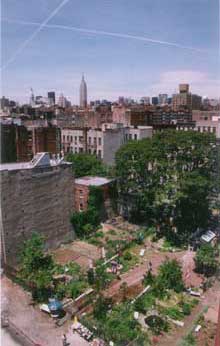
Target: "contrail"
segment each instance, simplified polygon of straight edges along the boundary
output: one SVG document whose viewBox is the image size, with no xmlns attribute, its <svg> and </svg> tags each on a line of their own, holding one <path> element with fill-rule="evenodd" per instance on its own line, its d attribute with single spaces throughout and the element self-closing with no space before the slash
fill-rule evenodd
<svg viewBox="0 0 220 346">
<path fill-rule="evenodd" d="M 36 24 L 38 27 L 31 35 L 28 39 L 24 41 L 21 45 L 15 52 L 12 56 L 6 63 L 7 64 L 3 65 L 1 69 L 3 70 L 3 69 L 7 68 L 7 66 L 13 62 L 17 57 L 26 47 L 38 34 L 43 28 L 47 26 L 47 24 L 61 9 L 64 6 L 70 1 L 68 0 L 63 0 L 51 13 L 42 23 L 38 23 Z"/>
<path fill-rule="evenodd" d="M 139 36 L 135 35 L 119 33 L 115 32 L 101 31 L 102 30 L 89 29 L 72 26 L 68 26 L 56 24 L 44 24 L 44 27 L 54 29 L 59 29 L 77 32 L 87 33 L 97 35 L 109 36 L 119 38 L 129 39 L 152 43 L 163 45 L 170 46 L 178 48 L 197 52 L 202 53 L 208 53 L 208 51 L 197 48 L 186 46 L 176 43 L 158 40 L 143 36 Z M 27 25 L 38 26 L 39 24 L 40 23 L 26 21 L 16 20 L 4 18 L 2 20 L 10 23 L 14 23 L 23 25 Z"/>
</svg>

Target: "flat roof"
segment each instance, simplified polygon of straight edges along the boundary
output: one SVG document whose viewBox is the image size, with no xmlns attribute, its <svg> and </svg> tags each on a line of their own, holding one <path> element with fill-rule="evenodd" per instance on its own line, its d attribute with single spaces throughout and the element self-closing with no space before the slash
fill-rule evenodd
<svg viewBox="0 0 220 346">
<path fill-rule="evenodd" d="M 62 158 L 56 159 L 50 159 L 49 153 L 43 152 L 42 153 L 38 153 L 34 156 L 32 160 L 28 162 L 24 162 L 6 163 L 0 164 L 0 171 L 8 171 L 19 170 L 32 169 L 36 167 L 40 167 L 40 168 L 48 166 L 54 167 L 63 164 L 67 164 L 71 165 L 71 163 L 63 161 L 63 159 Z"/>
<path fill-rule="evenodd" d="M 83 177 L 75 179 L 75 184 L 83 185 L 88 186 L 101 186 L 109 183 L 114 180 L 103 177 L 91 176 L 86 176 L 84 177 Z"/>
</svg>

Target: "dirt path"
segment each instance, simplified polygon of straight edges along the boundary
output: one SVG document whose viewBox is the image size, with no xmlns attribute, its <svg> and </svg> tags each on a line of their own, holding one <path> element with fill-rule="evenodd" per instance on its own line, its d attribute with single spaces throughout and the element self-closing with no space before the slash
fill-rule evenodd
<svg viewBox="0 0 220 346">
<path fill-rule="evenodd" d="M 194 263 L 193 259 L 194 253 L 189 251 L 183 251 L 175 253 L 171 253 L 167 252 L 165 253 L 146 250 L 149 252 L 149 256 L 143 260 L 144 263 L 137 266 L 126 273 L 121 275 L 121 280 L 117 281 L 113 281 L 109 288 L 105 291 L 105 295 L 111 297 L 115 295 L 118 291 L 122 283 L 126 283 L 129 287 L 134 286 L 141 282 L 143 278 L 147 271 L 149 262 L 150 260 L 152 264 L 153 274 L 157 274 L 158 269 L 162 262 L 167 258 L 173 259 L 177 259 L 182 265 L 183 273 L 184 280 L 186 285 L 198 286 L 202 281 L 202 277 L 192 271 Z M 190 269 L 190 275 L 187 274 Z"/>
</svg>

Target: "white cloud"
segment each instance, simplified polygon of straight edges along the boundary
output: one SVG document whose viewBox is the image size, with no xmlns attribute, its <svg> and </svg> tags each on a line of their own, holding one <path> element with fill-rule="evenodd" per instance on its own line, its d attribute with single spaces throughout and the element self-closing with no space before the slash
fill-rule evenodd
<svg viewBox="0 0 220 346">
<path fill-rule="evenodd" d="M 190 89 L 192 93 L 198 94 L 202 96 L 215 97 L 219 98 L 220 94 L 220 79 L 211 77 L 209 74 L 200 71 L 184 70 L 176 70 L 174 71 L 169 71 L 162 73 L 160 77 L 158 82 L 153 85 L 150 89 L 150 94 L 155 95 L 165 92 L 172 95 L 173 93 L 178 92 L 178 85 L 181 83 L 186 83 L 190 84 Z"/>
</svg>

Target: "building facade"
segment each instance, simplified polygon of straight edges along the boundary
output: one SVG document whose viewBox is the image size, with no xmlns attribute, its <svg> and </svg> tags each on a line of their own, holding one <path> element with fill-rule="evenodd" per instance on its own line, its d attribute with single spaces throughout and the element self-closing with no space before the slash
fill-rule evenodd
<svg viewBox="0 0 220 346">
<path fill-rule="evenodd" d="M 87 106 L 87 87 L 84 77 L 84 76 L 83 74 L 80 86 L 80 107 L 82 108 L 86 108 Z"/>
<path fill-rule="evenodd" d="M 87 153 L 95 155 L 99 158 L 103 160 L 107 164 L 113 165 L 116 151 L 125 143 L 130 140 L 137 140 L 145 138 L 151 138 L 153 131 L 152 127 L 148 126 L 128 127 L 124 127 L 119 124 L 103 124 L 101 128 L 97 129 L 87 128 L 66 128 L 62 129 L 61 137 L 62 143 L 62 150 L 66 153 L 72 152 L 73 153 Z"/>
<path fill-rule="evenodd" d="M 85 176 L 87 177 L 83 177 L 75 179 L 75 189 L 74 198 L 75 204 L 74 202 L 74 207 L 76 211 L 83 211 L 87 210 L 90 191 L 90 187 L 92 186 L 101 188 L 103 192 L 103 198 L 105 202 L 109 199 L 109 188 L 112 182 L 112 180 L 102 177 L 94 177 L 88 176 L 90 177 Z"/>
<path fill-rule="evenodd" d="M 73 210 L 74 200 L 74 182 L 71 165 L 60 160 L 50 160 L 48 153 L 38 153 L 31 162 L 23 163 L 4 164 L 0 165 L 1 185 L 2 240 L 2 258 L 5 265 L 12 266 L 17 263 L 18 255 L 24 241 L 30 238 L 32 233 L 36 232 L 44 236 L 47 248 L 55 248 L 61 243 L 73 238 L 73 233 L 70 221 L 70 217 Z"/>
<path fill-rule="evenodd" d="M 202 99 L 200 96 L 193 94 L 192 95 L 189 91 L 189 85 L 187 84 L 180 84 L 179 87 L 179 93 L 172 96 L 172 107 L 173 111 L 177 111 L 181 109 L 194 110 L 199 110 L 201 107 L 202 103 Z"/>
</svg>

